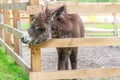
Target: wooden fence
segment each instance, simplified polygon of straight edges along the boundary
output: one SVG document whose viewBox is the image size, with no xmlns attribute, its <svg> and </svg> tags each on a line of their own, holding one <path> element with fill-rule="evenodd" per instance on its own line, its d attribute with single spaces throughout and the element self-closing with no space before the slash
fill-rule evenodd
<svg viewBox="0 0 120 80">
<path fill-rule="evenodd" d="M 3 3 L 0 4 L 0 43 L 5 49 L 7 54 L 8 52 L 13 58 L 18 65 L 22 67 L 25 72 L 29 73 L 30 67 L 22 58 L 20 55 L 21 53 L 22 44 L 20 40 L 23 33 L 23 32 L 19 30 L 20 26 L 20 21 L 19 10 L 25 10 L 25 5 L 26 7 L 28 3 L 17 3 L 20 1 L 16 0 L 12 0 L 13 3 L 12 4 L 7 2 L 9 1 L 7 0 L 3 0 Z M 13 26 L 10 26 L 10 19 L 9 19 L 10 17 L 9 10 L 12 10 L 13 18 Z M 13 35 L 14 36 L 13 39 L 14 38 L 13 42 L 14 40 L 13 44 L 11 40 L 13 38 L 11 36 Z"/>
<path fill-rule="evenodd" d="M 30 48 L 34 50 L 33 51 L 32 57 L 33 61 L 31 65 L 32 65 L 31 70 L 36 72 L 30 72 L 30 79 L 33 80 L 46 80 L 63 79 L 80 78 L 88 78 L 105 77 L 116 76 L 120 76 L 120 68 L 109 68 L 99 69 L 83 70 L 78 70 L 64 71 L 48 72 L 39 72 L 37 71 L 41 71 L 41 61 L 40 54 L 41 56 L 40 49 L 43 48 L 51 48 L 58 47 L 56 48 L 65 47 L 74 47 L 89 46 L 89 47 L 92 46 L 113 46 L 120 45 L 120 38 L 76 38 L 72 39 L 74 38 L 71 38 L 67 39 L 51 39 L 39 45 L 30 45 Z"/>
<path fill-rule="evenodd" d="M 112 38 L 81 38 L 57 39 L 51 39 L 38 45 L 29 45 L 29 46 L 31 50 L 31 66 L 28 66 L 24 60 L 19 56 L 19 39 L 20 39 L 23 32 L 17 29 L 19 25 L 18 26 L 19 20 L 19 14 L 18 10 L 26 10 L 30 15 L 30 21 L 33 14 L 38 11 L 41 10 L 41 6 L 38 5 L 39 1 L 40 0 L 30 0 L 30 4 L 28 6 L 28 3 L 19 3 L 19 1 L 17 0 L 13 0 L 13 3 L 15 4 L 10 4 L 6 3 L 8 2 L 7 0 L 3 0 L 2 6 L 1 4 L 0 9 L 1 17 L 3 17 L 4 21 L 1 21 L 0 26 L 0 34 L 3 34 L 1 35 L 0 36 L 0 44 L 5 48 L 7 53 L 8 53 L 13 57 L 17 64 L 21 66 L 25 71 L 30 73 L 30 80 L 44 80 L 61 79 L 80 78 L 88 78 L 103 77 L 116 76 L 120 76 L 120 68 L 112 68 L 100 69 L 82 70 L 61 71 L 51 72 L 42 72 L 41 69 L 41 48 L 43 48 L 50 47 L 48 48 L 55 47 L 72 47 L 91 46 L 105 46 L 120 45 L 120 38 L 116 37 Z M 120 4 L 111 4 L 113 3 L 105 4 L 81 4 L 75 3 L 76 5 L 68 5 L 69 10 L 73 10 L 73 12 L 83 14 L 88 14 L 88 11 L 91 14 L 103 13 L 107 13 L 111 14 L 120 13 L 119 8 L 120 8 Z M 9 9 L 13 10 L 13 16 L 14 28 L 11 27 L 9 21 L 9 16 L 8 11 Z M 11 45 L 10 36 L 12 33 L 15 37 L 14 38 L 14 51 L 11 47 Z M 57 6 L 53 4 L 51 5 L 50 3 L 49 7 L 55 7 Z M 58 7 L 60 5 L 61 5 L 60 3 L 56 3 Z"/>
</svg>

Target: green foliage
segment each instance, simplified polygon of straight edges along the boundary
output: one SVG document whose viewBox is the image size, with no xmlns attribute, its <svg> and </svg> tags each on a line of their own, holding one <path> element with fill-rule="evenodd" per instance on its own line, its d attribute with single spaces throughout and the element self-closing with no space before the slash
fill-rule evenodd
<svg viewBox="0 0 120 80">
<path fill-rule="evenodd" d="M 29 80 L 28 77 L 28 76 L 20 67 L 16 66 L 14 61 L 11 57 L 11 56 L 5 54 L 5 50 L 1 47 L 0 48 L 0 80 Z"/>
<path fill-rule="evenodd" d="M 106 80 L 108 79 L 102 78 L 98 79 L 101 80 Z"/>
</svg>

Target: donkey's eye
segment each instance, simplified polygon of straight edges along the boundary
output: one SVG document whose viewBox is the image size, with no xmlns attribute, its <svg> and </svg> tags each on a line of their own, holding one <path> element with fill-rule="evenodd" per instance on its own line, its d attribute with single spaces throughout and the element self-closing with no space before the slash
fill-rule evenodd
<svg viewBox="0 0 120 80">
<path fill-rule="evenodd" d="M 35 27 L 35 30 L 39 32 L 44 32 L 46 30 L 44 29 L 39 27 Z"/>
<path fill-rule="evenodd" d="M 35 29 L 40 29 L 40 27 L 35 27 Z"/>
</svg>

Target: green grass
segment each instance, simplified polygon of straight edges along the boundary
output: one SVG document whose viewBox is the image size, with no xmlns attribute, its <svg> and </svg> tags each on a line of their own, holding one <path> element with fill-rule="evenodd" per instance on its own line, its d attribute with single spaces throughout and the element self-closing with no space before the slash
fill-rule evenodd
<svg viewBox="0 0 120 80">
<path fill-rule="evenodd" d="M 85 25 L 85 28 L 96 28 L 110 30 L 114 30 L 114 25 L 112 24 L 89 24 Z M 112 33 L 90 33 L 85 35 L 89 36 L 114 36 L 114 34 Z M 117 29 L 120 29 L 120 24 L 117 24 Z"/>
<path fill-rule="evenodd" d="M 107 80 L 109 79 L 101 78 L 98 80 Z"/>
<path fill-rule="evenodd" d="M 21 24 L 21 29 L 25 30 L 29 28 L 30 26 L 30 24 Z M 10 26 L 13 27 L 13 24 L 11 22 Z"/>
<path fill-rule="evenodd" d="M 25 30 L 29 28 L 30 26 L 30 24 L 21 24 L 21 29 L 25 29 Z"/>
<path fill-rule="evenodd" d="M 75 1 L 73 0 L 56 0 L 59 1 Z"/>
<path fill-rule="evenodd" d="M 4 49 L 0 46 L 0 80 L 29 80 L 28 77 L 28 75 L 18 66 L 16 66 L 14 61 L 11 57 L 11 56 L 5 54 L 5 53 Z"/>
<path fill-rule="evenodd" d="M 89 28 L 94 28 L 95 26 L 95 28 L 108 29 L 114 29 L 114 25 L 112 24 L 89 24 L 84 27 Z M 120 29 L 120 24 L 119 25 L 118 23 L 117 28 Z"/>
</svg>

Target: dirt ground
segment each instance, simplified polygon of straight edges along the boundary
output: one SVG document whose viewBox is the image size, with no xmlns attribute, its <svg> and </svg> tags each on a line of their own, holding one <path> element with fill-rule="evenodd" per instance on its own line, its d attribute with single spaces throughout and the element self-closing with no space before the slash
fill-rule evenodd
<svg viewBox="0 0 120 80">
<path fill-rule="evenodd" d="M 117 46 L 111 47 L 113 46 L 109 46 L 107 47 L 81 47 L 77 50 L 79 51 L 77 61 L 78 59 L 78 63 L 77 66 L 78 70 L 81 69 L 88 69 L 103 68 L 115 68 L 120 67 L 120 47 L 115 47 Z M 42 70 L 45 71 L 57 71 L 57 58 L 58 60 L 56 50 L 55 48 L 48 48 L 40 50 L 42 51 Z M 118 77 L 112 77 L 110 78 L 106 79 L 108 80 L 120 80 L 120 78 Z M 30 63 L 28 59 L 29 58 L 30 60 L 30 54 L 28 55 L 29 54 L 25 54 L 23 55 L 29 57 L 27 58 L 25 58 L 28 64 Z M 101 79 L 97 78 L 99 79 L 86 79 L 89 80 L 103 80 L 105 79 Z M 27 50 L 26 52 L 28 52 Z M 83 78 L 82 80 L 84 80 Z M 27 46 L 26 47 L 27 49 Z"/>
</svg>

